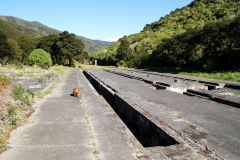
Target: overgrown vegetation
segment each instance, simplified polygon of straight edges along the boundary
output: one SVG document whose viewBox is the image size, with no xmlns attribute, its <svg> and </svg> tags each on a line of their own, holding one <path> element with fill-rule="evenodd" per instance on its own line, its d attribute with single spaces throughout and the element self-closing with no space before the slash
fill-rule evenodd
<svg viewBox="0 0 240 160">
<path fill-rule="evenodd" d="M 159 19 L 159 21 L 146 25 L 141 33 L 135 34 L 122 38 L 116 43 L 108 47 L 102 49 L 91 59 L 97 59 L 100 65 L 118 65 L 122 66 L 143 68 L 148 67 L 170 67 L 193 68 L 208 71 L 221 71 L 236 70 L 240 68 L 239 64 L 240 58 L 240 27 L 239 23 L 240 17 L 240 1 L 232 0 L 196 0 L 187 6 L 181 9 L 177 9 L 166 16 Z"/>
<path fill-rule="evenodd" d="M 53 63 L 54 64 L 64 65 L 75 66 L 75 61 L 86 62 L 88 58 L 88 53 L 84 50 L 85 46 L 80 39 L 78 39 L 76 35 L 68 33 L 67 31 L 63 32 L 58 35 L 50 35 L 42 38 L 32 39 L 26 36 L 22 36 L 15 39 L 11 39 L 7 35 L 0 31 L 0 64 L 16 64 L 21 68 L 25 63 L 31 65 L 36 64 L 45 69 L 48 69 L 50 64 L 50 60 L 46 54 L 41 51 L 42 53 L 38 50 L 34 51 L 34 49 L 42 49 L 49 53 L 50 53 Z M 31 57 L 29 56 L 32 51 L 33 53 Z"/>
<path fill-rule="evenodd" d="M 192 72 L 194 73 L 188 72 L 180 72 L 179 74 L 194 76 L 209 78 L 216 79 L 228 80 L 233 81 L 240 82 L 240 73 L 238 72 L 229 72 L 219 73 L 215 73 L 199 72 Z"/>
<path fill-rule="evenodd" d="M 36 65 L 44 69 L 49 69 L 52 64 L 52 60 L 50 54 L 46 52 L 42 49 L 35 49 L 29 56 L 27 60 L 27 64 L 30 65 Z"/>
<path fill-rule="evenodd" d="M 15 100 L 19 100 L 20 101 L 24 104 L 28 105 L 29 107 L 33 102 L 34 98 L 34 94 L 29 90 L 27 90 L 20 86 L 14 85 L 13 86 L 13 91 Z"/>
<path fill-rule="evenodd" d="M 5 77 L 7 76 L 0 76 L 0 128 L 0 152 L 2 152 L 5 148 L 6 143 L 10 136 L 10 132 L 18 126 L 26 122 L 28 116 L 33 110 L 31 106 L 33 103 L 34 94 L 32 92 L 21 87 L 13 84 Z"/>
<path fill-rule="evenodd" d="M 37 43 L 37 48 L 41 48 L 50 53 L 52 58 L 53 64 L 67 65 L 75 67 L 75 61 L 83 62 L 87 60 L 88 56 L 88 54 L 85 50 L 84 52 L 84 47 L 85 47 L 81 40 L 80 40 L 73 34 L 71 34 L 66 31 L 64 32 L 63 32 L 58 35 L 51 35 L 40 39 L 38 45 Z"/>
<path fill-rule="evenodd" d="M 13 39 L 17 39 L 20 37 L 24 36 L 33 39 L 35 39 L 54 34 L 57 35 L 61 33 L 61 32 L 55 29 L 50 28 L 38 22 L 30 22 L 16 17 L 10 16 L 0 16 L 0 30 L 10 38 Z M 102 48 L 111 44 L 113 43 L 109 42 L 96 40 L 92 40 L 81 36 L 77 36 L 84 44 L 86 46 L 85 50 L 91 55 L 98 50 Z"/>
</svg>

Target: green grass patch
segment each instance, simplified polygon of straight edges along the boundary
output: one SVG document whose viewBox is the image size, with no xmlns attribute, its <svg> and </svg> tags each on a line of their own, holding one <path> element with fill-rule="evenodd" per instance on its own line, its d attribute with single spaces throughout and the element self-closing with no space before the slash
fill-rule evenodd
<svg viewBox="0 0 240 160">
<path fill-rule="evenodd" d="M 16 125 L 17 120 L 16 116 L 17 118 L 16 114 L 17 116 L 17 109 L 11 105 L 9 104 L 7 107 L 8 114 L 10 118 L 10 122 L 9 120 L 10 125 Z"/>
<path fill-rule="evenodd" d="M 98 66 L 87 64 L 80 64 L 78 65 L 82 68 L 80 69 L 103 69 L 112 68 L 116 68 L 116 66 L 99 66 L 98 64 Z"/>
<path fill-rule="evenodd" d="M 37 78 L 44 77 L 46 75 L 40 74 L 28 74 L 27 77 L 32 78 Z"/>
<path fill-rule="evenodd" d="M 44 92 L 38 93 L 35 95 L 39 98 L 43 98 L 47 95 L 52 93 L 52 90 L 50 89 Z"/>
<path fill-rule="evenodd" d="M 233 94 L 235 95 L 239 95 L 240 93 L 238 91 L 234 91 Z"/>
<path fill-rule="evenodd" d="M 191 76 L 195 76 L 207 78 L 217 79 L 226 80 L 240 82 L 240 72 L 234 72 L 218 73 L 214 73 L 198 72 L 191 73 L 187 72 L 180 72 L 179 74 L 187 75 Z"/>
<path fill-rule="evenodd" d="M 186 68 L 184 69 L 180 68 L 166 67 L 153 67 L 149 68 L 144 68 L 140 70 L 149 71 L 153 71 L 163 73 L 168 73 L 177 74 L 181 72 L 193 72 L 197 71 L 192 69 Z"/>
<path fill-rule="evenodd" d="M 181 116 L 176 117 L 179 119 L 180 119 L 184 118 Z"/>
<path fill-rule="evenodd" d="M 158 68 L 145 68 L 140 70 L 149 71 L 154 71 L 162 73 L 180 74 L 183 75 L 194 76 L 206 78 L 218 79 L 222 80 L 226 80 L 240 82 L 240 72 L 211 72 L 199 71 L 189 68 L 177 68 L 165 67 L 162 67 Z"/>
<path fill-rule="evenodd" d="M 21 77 L 25 75 L 21 73 L 17 73 L 19 74 L 10 74 L 10 76 L 15 77 Z"/>
<path fill-rule="evenodd" d="M 92 153 L 95 155 L 99 155 L 100 154 L 99 151 L 96 150 Z"/>
<path fill-rule="evenodd" d="M 13 84 L 13 89 L 14 97 L 16 100 L 20 100 L 23 104 L 25 104 L 29 106 L 33 103 L 34 99 L 34 93 L 29 90 L 27 90 L 20 86 L 14 85 Z"/>
</svg>

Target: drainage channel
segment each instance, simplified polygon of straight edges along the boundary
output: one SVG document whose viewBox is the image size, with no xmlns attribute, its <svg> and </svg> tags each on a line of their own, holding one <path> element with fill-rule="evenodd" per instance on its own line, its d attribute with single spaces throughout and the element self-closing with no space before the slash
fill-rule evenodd
<svg viewBox="0 0 240 160">
<path fill-rule="evenodd" d="M 169 135 L 156 125 L 143 115 L 140 113 L 135 109 L 123 98 L 117 93 L 112 90 L 106 86 L 95 77 L 88 72 L 87 71 L 83 71 L 84 74 L 99 94 L 103 96 L 111 106 L 125 124 L 130 130 L 136 138 L 142 145 L 143 147 L 168 146 L 179 144 L 176 140 Z"/>
</svg>

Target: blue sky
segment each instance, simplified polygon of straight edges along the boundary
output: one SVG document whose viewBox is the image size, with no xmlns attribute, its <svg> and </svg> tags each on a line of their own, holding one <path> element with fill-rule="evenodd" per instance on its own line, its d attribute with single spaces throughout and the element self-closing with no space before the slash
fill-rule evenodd
<svg viewBox="0 0 240 160">
<path fill-rule="evenodd" d="M 38 21 L 48 26 L 62 31 L 66 30 L 75 34 L 93 39 L 108 40 L 124 35 L 128 35 L 140 32 L 146 24 L 148 24 L 158 20 L 177 8 L 180 8 L 185 6 L 192 2 L 192 0 L 0 0 L 0 15 L 5 15 L 18 17 L 30 21 Z"/>
</svg>

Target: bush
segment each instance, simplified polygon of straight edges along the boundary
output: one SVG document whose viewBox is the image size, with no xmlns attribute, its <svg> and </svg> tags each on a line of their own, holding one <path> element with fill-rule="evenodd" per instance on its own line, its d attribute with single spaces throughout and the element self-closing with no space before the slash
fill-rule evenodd
<svg viewBox="0 0 240 160">
<path fill-rule="evenodd" d="M 120 67 L 120 66 L 123 67 L 127 67 L 127 65 L 125 61 L 123 60 L 119 60 L 121 61 L 117 63 L 117 66 Z"/>
<path fill-rule="evenodd" d="M 45 51 L 42 49 L 35 49 L 29 56 L 27 60 L 27 64 L 30 65 L 36 65 L 44 69 L 48 69 L 52 64 L 52 60 L 50 54 Z"/>
</svg>

